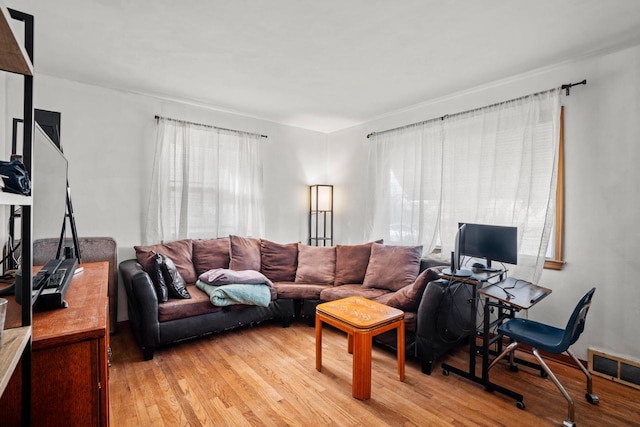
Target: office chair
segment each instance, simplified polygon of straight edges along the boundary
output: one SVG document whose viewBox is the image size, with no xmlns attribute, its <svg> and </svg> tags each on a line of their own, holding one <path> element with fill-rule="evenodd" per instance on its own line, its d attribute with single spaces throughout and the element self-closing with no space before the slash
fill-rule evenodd
<svg viewBox="0 0 640 427">
<path fill-rule="evenodd" d="M 596 405 L 600 400 L 592 391 L 592 379 L 590 374 L 570 349 L 571 345 L 575 343 L 584 329 L 586 315 L 589 309 L 595 288 L 593 288 L 583 296 L 576 306 L 564 330 L 527 319 L 513 318 L 498 327 L 498 333 L 510 338 L 512 342 L 489 366 L 489 370 L 506 355 L 510 354 L 510 365 L 515 368 L 514 359 L 514 352 L 520 343 L 531 345 L 533 354 L 542 368 L 541 376 L 549 376 L 568 402 L 568 419 L 562 423 L 568 427 L 575 427 L 573 400 L 540 356 L 539 350 L 554 354 L 567 353 L 584 373 L 587 380 L 587 392 L 585 396 L 588 402 Z M 523 409 L 525 405 L 519 404 L 519 408 Z"/>
</svg>

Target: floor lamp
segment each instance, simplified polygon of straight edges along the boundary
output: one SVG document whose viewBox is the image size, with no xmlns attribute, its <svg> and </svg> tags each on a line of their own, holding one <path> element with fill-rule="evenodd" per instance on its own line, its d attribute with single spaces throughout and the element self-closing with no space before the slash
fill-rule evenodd
<svg viewBox="0 0 640 427">
<path fill-rule="evenodd" d="M 310 185 L 309 218 L 309 245 L 316 246 L 333 246 L 333 185 Z"/>
</svg>

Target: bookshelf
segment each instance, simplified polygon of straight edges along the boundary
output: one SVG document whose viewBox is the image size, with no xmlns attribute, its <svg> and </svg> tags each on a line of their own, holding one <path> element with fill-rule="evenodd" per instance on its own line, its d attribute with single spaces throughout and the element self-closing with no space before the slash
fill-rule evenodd
<svg viewBox="0 0 640 427">
<path fill-rule="evenodd" d="M 31 197 L 0 192 L 0 205 L 21 207 L 21 249 L 22 271 L 27 273 L 22 275 L 22 299 L 25 303 L 19 307 L 21 321 L 20 326 L 3 330 L 2 345 L 0 349 L 0 400 L 10 382 L 16 369 L 20 366 L 21 425 L 31 425 L 31 379 L 32 309 L 31 305 L 32 269 L 32 247 L 31 230 L 32 224 Z M 32 63 L 33 51 L 33 16 L 6 7 L 0 0 L 0 71 L 22 75 L 23 85 L 23 96 L 22 101 L 24 125 L 22 151 L 23 161 L 28 171 L 31 171 L 32 157 L 33 110 L 33 67 Z M 19 38 L 15 27 L 24 27 L 23 36 Z"/>
</svg>

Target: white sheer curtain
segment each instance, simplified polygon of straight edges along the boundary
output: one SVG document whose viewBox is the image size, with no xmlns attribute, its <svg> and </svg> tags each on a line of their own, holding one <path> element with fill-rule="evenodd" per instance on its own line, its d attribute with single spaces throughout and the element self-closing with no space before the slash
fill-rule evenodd
<svg viewBox="0 0 640 427">
<path fill-rule="evenodd" d="M 441 240 L 442 258 L 447 259 L 452 250 L 458 222 L 483 223 L 518 227 L 518 266 L 509 273 L 521 279 L 537 281 L 542 271 L 550 232 L 553 222 L 559 134 L 560 102 L 560 90 L 552 90 L 489 107 L 426 123 L 439 132 L 426 137 L 420 127 L 414 126 L 405 129 L 401 139 L 396 130 L 375 135 L 371 147 L 372 175 L 375 179 L 370 195 L 376 202 L 374 206 L 371 238 L 378 236 L 381 229 L 387 227 L 391 230 L 398 221 L 417 230 L 435 229 Z M 436 216 L 425 210 L 406 209 L 406 203 L 401 209 L 385 187 L 396 169 L 402 169 L 406 175 L 398 190 L 416 205 L 426 203 L 439 206 Z M 417 145 L 426 145 L 434 157 L 427 163 L 416 165 L 416 159 L 406 155 L 405 148 L 409 139 Z M 433 235 L 416 233 L 416 239 L 402 241 L 411 244 L 423 244 L 427 254 L 433 246 Z M 441 172 L 440 177 L 430 176 L 429 187 L 425 187 L 424 176 L 432 170 Z M 381 149 L 378 145 L 386 147 L 384 153 L 393 159 L 384 159 L 377 155 Z M 418 195 L 415 191 L 416 184 L 430 193 Z M 436 157 L 441 146 L 440 166 L 436 167 L 433 162 Z"/>
<path fill-rule="evenodd" d="M 442 126 L 440 122 L 429 122 L 375 135 L 369 149 L 369 176 L 368 205 L 366 210 L 371 216 L 367 227 L 371 235 L 366 237 L 374 240 L 382 237 L 387 244 L 422 245 L 425 252 L 430 253 L 437 244 L 438 219 L 440 214 L 442 162 Z"/>
<path fill-rule="evenodd" d="M 262 169 L 260 151 L 260 136 L 242 132 L 230 131 L 173 120 L 160 118 L 158 122 L 156 148 L 148 213 L 142 242 L 149 244 L 186 238 L 209 238 L 234 234 L 259 237 L 263 236 L 264 224 Z"/>
</svg>

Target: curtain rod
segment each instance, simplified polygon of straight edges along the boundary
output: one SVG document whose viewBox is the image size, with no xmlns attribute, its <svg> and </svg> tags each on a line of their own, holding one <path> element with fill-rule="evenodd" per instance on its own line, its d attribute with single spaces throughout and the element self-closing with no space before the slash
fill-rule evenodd
<svg viewBox="0 0 640 427">
<path fill-rule="evenodd" d="M 430 119 L 406 125 L 400 126 L 382 131 L 370 133 L 366 136 L 368 140 L 372 136 L 389 132 L 414 126 L 421 125 L 434 121 L 443 120 L 452 117 L 494 107 L 511 102 L 517 101 L 529 97 L 547 93 L 558 88 L 553 88 L 547 90 L 538 92 L 531 94 L 508 100 L 460 112 Z M 586 80 L 576 83 L 563 84 L 560 88 L 560 90 L 566 90 L 566 96 L 570 95 L 569 89 L 574 86 L 579 85 L 586 85 L 587 81 Z"/>
<path fill-rule="evenodd" d="M 226 128 L 205 124 L 177 119 L 155 115 L 156 122 L 161 119 L 174 122 L 179 123 L 200 126 L 220 130 L 235 132 L 244 133 L 252 135 L 260 136 L 262 138 L 268 138 L 268 136 L 256 133 L 249 132 L 238 130 Z"/>
</svg>

